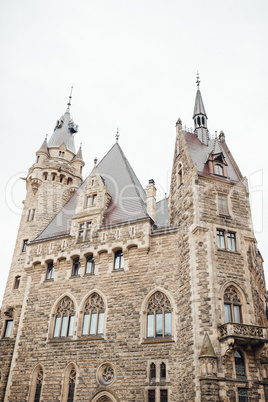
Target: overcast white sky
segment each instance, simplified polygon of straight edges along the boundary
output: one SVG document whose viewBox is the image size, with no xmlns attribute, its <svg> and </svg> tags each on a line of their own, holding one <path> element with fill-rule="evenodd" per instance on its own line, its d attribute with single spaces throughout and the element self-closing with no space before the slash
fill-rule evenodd
<svg viewBox="0 0 268 402">
<path fill-rule="evenodd" d="M 179 116 L 185 126 L 191 127 L 196 88 L 196 70 L 200 72 L 202 94 L 208 118 L 210 132 L 224 130 L 228 144 L 243 174 L 248 177 L 252 196 L 252 208 L 256 235 L 262 256 L 267 260 L 268 215 L 267 118 L 268 100 L 267 67 L 268 63 L 267 40 L 268 0 L 262 0 L 55 0 L 2 0 L 0 4 L 0 26 L 1 68 L 0 89 L 1 131 L 1 238 L 0 305 L 2 298 L 16 238 L 25 191 L 25 182 L 18 180 L 35 161 L 35 155 L 46 134 L 51 135 L 56 121 L 65 111 L 71 84 L 74 85 L 71 113 L 79 129 L 76 139 L 76 147 L 82 141 L 86 175 L 92 168 L 95 155 L 100 160 L 114 143 L 117 126 L 120 131 L 120 144 L 143 185 L 153 178 L 159 188 L 158 195 L 161 199 L 168 192 L 175 137 L 175 123 Z"/>
</svg>

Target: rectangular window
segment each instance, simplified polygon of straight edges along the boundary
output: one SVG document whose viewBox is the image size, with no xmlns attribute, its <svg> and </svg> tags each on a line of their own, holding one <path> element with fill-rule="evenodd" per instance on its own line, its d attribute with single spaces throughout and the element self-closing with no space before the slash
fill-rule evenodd
<svg viewBox="0 0 268 402">
<path fill-rule="evenodd" d="M 15 279 L 14 285 L 14 289 L 18 289 L 20 285 L 21 276 L 20 278 L 20 276 L 16 276 Z"/>
<path fill-rule="evenodd" d="M 86 272 L 84 273 L 89 274 L 93 274 L 94 272 L 94 260 L 92 255 L 87 257 L 86 266 Z"/>
<path fill-rule="evenodd" d="M 53 262 L 49 262 L 47 266 L 47 269 L 46 280 L 53 280 L 54 278 L 54 267 Z"/>
<path fill-rule="evenodd" d="M 217 230 L 217 242 L 218 248 L 225 249 L 225 234 L 223 230 Z"/>
<path fill-rule="evenodd" d="M 35 213 L 35 209 L 32 210 L 31 220 L 34 220 Z"/>
<path fill-rule="evenodd" d="M 168 402 L 168 391 L 166 390 L 160 390 L 160 402 Z"/>
<path fill-rule="evenodd" d="M 91 196 L 89 196 L 87 197 L 87 201 L 86 205 L 87 207 L 91 206 Z"/>
<path fill-rule="evenodd" d="M 241 307 L 238 305 L 233 305 L 234 313 L 234 322 L 239 323 L 241 323 L 242 322 L 241 317 Z"/>
<path fill-rule="evenodd" d="M 28 243 L 28 239 L 24 239 L 26 240 L 23 240 L 22 252 L 26 252 L 26 248 Z"/>
<path fill-rule="evenodd" d="M 61 317 L 56 317 L 54 332 L 53 337 L 59 337 L 59 333 L 61 320 Z"/>
<path fill-rule="evenodd" d="M 225 322 L 232 322 L 231 309 L 231 305 L 229 304 L 224 304 L 225 318 Z"/>
<path fill-rule="evenodd" d="M 104 313 L 102 312 L 103 313 L 99 313 L 98 322 L 98 329 L 97 333 L 100 334 L 104 333 L 103 332 L 104 317 Z"/>
<path fill-rule="evenodd" d="M 152 314 L 148 314 L 147 317 L 147 337 L 154 337 L 154 315 Z"/>
<path fill-rule="evenodd" d="M 96 329 L 97 317 L 97 313 L 92 313 L 91 316 L 90 331 L 90 333 L 91 335 L 96 333 Z"/>
<path fill-rule="evenodd" d="M 227 237 L 228 249 L 231 251 L 236 251 L 236 242 L 235 233 L 229 232 L 227 233 Z"/>
<path fill-rule="evenodd" d="M 155 390 L 149 390 L 148 393 L 148 402 L 155 402 Z"/>
<path fill-rule="evenodd" d="M 80 274 L 80 263 L 79 258 L 75 258 L 73 261 L 73 266 L 72 275 L 75 276 L 79 276 Z"/>
<path fill-rule="evenodd" d="M 66 315 L 62 317 L 62 322 L 60 335 L 61 337 L 65 337 L 66 336 L 68 321 L 68 316 Z"/>
<path fill-rule="evenodd" d="M 4 338 L 10 338 L 13 322 L 13 320 L 7 320 L 5 324 Z"/>
<path fill-rule="evenodd" d="M 123 269 L 124 265 L 124 258 L 122 250 L 119 250 L 115 252 L 114 267 L 115 270 L 119 269 Z"/>
<path fill-rule="evenodd" d="M 163 314 L 161 313 L 156 313 L 156 334 L 157 338 L 159 336 L 163 336 Z"/>
<path fill-rule="evenodd" d="M 86 227 L 86 231 L 85 240 L 90 240 L 91 226 L 91 222 L 87 222 Z"/>
<path fill-rule="evenodd" d="M 97 198 L 97 194 L 94 194 L 92 197 L 92 206 L 95 206 L 96 204 Z"/>
<path fill-rule="evenodd" d="M 88 333 L 89 321 L 90 315 L 88 314 L 84 314 L 83 327 L 82 331 L 82 335 L 87 335 Z"/>
<path fill-rule="evenodd" d="M 68 332 L 67 336 L 72 336 L 73 334 L 74 318 L 74 316 L 70 316 L 69 319 L 69 323 Z"/>
<path fill-rule="evenodd" d="M 169 311 L 167 314 L 166 312 L 164 316 L 165 320 L 165 336 L 170 336 L 172 335 L 171 324 L 171 314 Z"/>
<path fill-rule="evenodd" d="M 229 215 L 228 214 L 228 202 L 227 195 L 223 194 L 218 194 L 218 204 L 219 214 Z"/>
<path fill-rule="evenodd" d="M 248 389 L 244 388 L 238 388 L 238 394 L 239 402 L 249 402 L 248 391 Z"/>
</svg>

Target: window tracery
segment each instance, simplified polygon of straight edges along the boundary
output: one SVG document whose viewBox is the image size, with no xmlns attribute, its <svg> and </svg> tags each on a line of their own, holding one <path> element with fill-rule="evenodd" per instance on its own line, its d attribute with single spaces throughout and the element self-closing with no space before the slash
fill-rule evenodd
<svg viewBox="0 0 268 402">
<path fill-rule="evenodd" d="M 82 333 L 83 336 L 88 335 L 96 335 L 103 334 L 104 320 L 105 307 L 104 302 L 102 298 L 98 293 L 95 292 L 91 295 L 90 295 L 86 302 L 84 309 Z"/>
<path fill-rule="evenodd" d="M 38 402 L 40 401 L 42 386 L 43 382 L 43 378 L 44 374 L 42 369 L 41 367 L 37 373 L 35 383 L 36 383 L 34 399 L 34 402 Z"/>
<path fill-rule="evenodd" d="M 75 368 L 72 368 L 70 371 L 69 376 L 69 380 L 68 393 L 67 402 L 73 402 L 74 400 L 75 383 L 76 381 L 76 372 Z"/>
<path fill-rule="evenodd" d="M 231 322 L 242 323 L 242 315 L 241 308 L 242 304 L 237 291 L 235 287 L 234 286 L 230 286 L 225 289 L 224 295 L 224 299 L 225 321 L 227 322 Z"/>
<path fill-rule="evenodd" d="M 67 296 L 62 299 L 58 305 L 56 312 L 56 316 L 53 335 L 54 338 L 70 337 L 73 335 L 73 331 L 75 311 L 74 304 L 72 300 Z"/>
<path fill-rule="evenodd" d="M 172 311 L 171 304 L 169 300 L 166 295 L 159 291 L 158 291 L 153 294 L 149 300 L 147 307 L 147 338 L 160 337 L 167 337 L 172 335 Z"/>
</svg>

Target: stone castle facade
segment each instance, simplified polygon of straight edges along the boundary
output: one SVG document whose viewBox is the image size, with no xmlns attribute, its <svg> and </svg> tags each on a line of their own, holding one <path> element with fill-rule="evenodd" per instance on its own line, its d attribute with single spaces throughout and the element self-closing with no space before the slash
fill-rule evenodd
<svg viewBox="0 0 268 402">
<path fill-rule="evenodd" d="M 36 162 L 30 167 L 26 180 L 27 191 L 13 258 L 2 305 L 0 327 L 0 401 L 90 401 L 94 402 L 137 401 L 157 402 L 174 401 L 268 401 L 268 373 L 265 284 L 262 260 L 253 231 L 247 183 L 240 171 L 225 141 L 224 132 L 217 138 L 209 137 L 206 114 L 198 81 L 198 86 L 193 116 L 195 128 L 193 132 L 183 128 L 179 118 L 176 125 L 176 136 L 170 193 L 169 197 L 157 202 L 154 181 L 150 179 L 145 193 L 117 140 L 100 162 L 96 161 L 91 173 L 83 182 L 82 173 L 84 164 L 81 147 L 76 153 L 73 134 L 79 130 L 70 117 L 70 101 L 64 115 L 58 120 L 53 134 L 36 153 Z"/>
</svg>

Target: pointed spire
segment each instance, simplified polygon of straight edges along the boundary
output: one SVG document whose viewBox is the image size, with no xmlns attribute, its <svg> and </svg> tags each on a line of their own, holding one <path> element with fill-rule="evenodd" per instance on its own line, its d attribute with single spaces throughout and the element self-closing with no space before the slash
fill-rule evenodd
<svg viewBox="0 0 268 402">
<path fill-rule="evenodd" d="M 47 134 L 41 146 L 37 152 L 44 152 L 49 155 L 48 145 L 47 140 Z"/>
<path fill-rule="evenodd" d="M 199 77 L 199 73 L 197 71 L 197 90 L 194 109 L 193 118 L 195 127 L 194 131 L 195 133 L 199 139 L 203 144 L 208 145 L 208 141 L 207 116 L 202 98 L 201 92 L 199 88 L 201 82 Z"/>
<path fill-rule="evenodd" d="M 72 97 L 73 86 L 72 84 L 71 89 L 69 97 L 69 100 L 67 104 L 67 108 L 66 112 L 70 112 L 71 101 Z"/>
<path fill-rule="evenodd" d="M 78 159 L 82 161 L 83 161 L 82 150 L 82 143 L 80 143 L 80 146 L 76 155 L 74 156 L 73 161 L 75 160 L 79 160 Z"/>
<path fill-rule="evenodd" d="M 76 154 L 74 140 L 74 134 L 78 132 L 78 126 L 73 121 L 70 115 L 70 110 L 72 94 L 73 87 L 72 85 L 66 111 L 56 123 L 53 134 L 50 139 L 48 143 L 48 148 L 58 148 L 64 143 L 67 150 L 71 151 L 74 155 Z"/>
</svg>

